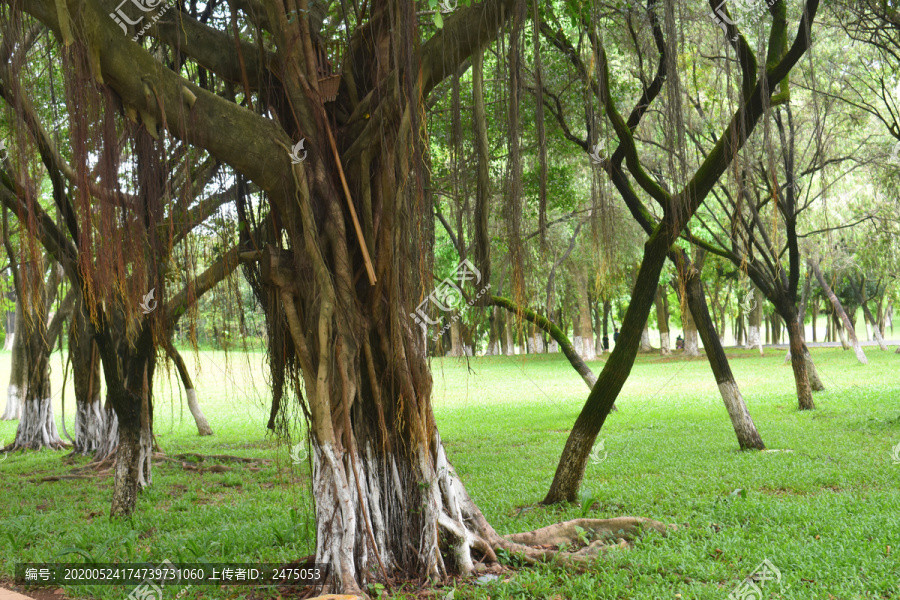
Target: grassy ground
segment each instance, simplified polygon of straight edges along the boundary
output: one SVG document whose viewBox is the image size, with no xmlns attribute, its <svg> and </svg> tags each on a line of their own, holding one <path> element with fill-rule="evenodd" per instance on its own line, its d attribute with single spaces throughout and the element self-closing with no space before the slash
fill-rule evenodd
<svg viewBox="0 0 900 600">
<path fill-rule="evenodd" d="M 900 464 L 894 464 L 890 453 L 900 440 L 900 356 L 869 349 L 869 366 L 858 365 L 851 352 L 818 348 L 812 352 L 828 390 L 815 395 L 816 411 L 798 413 L 790 367 L 783 365 L 783 353 L 733 351 L 732 367 L 767 447 L 793 452 L 740 453 L 706 360 L 641 356 L 602 434 L 605 460 L 587 467 L 584 505 L 546 508 L 535 505 L 546 492 L 569 429 L 587 396 L 583 382 L 560 356 L 477 358 L 466 363 L 454 359 L 434 360 L 435 411 L 450 458 L 477 503 L 501 533 L 514 533 L 577 517 L 645 516 L 680 526 L 667 537 L 647 536 L 628 551 L 613 550 L 584 574 L 548 566 L 518 570 L 484 586 L 456 584 L 455 600 L 626 598 L 724 599 L 766 558 L 780 571 L 781 581 L 765 584 L 762 598 L 823 599 L 900 598 Z M 0 579 L 12 576 L 14 562 L 79 562 L 86 558 L 102 562 L 286 562 L 311 553 L 314 536 L 307 465 L 293 466 L 288 445 L 266 436 L 266 382 L 261 355 L 229 355 L 205 352 L 185 358 L 201 366 L 196 383 L 215 436 L 199 438 L 189 415 L 168 383 L 158 382 L 155 430 L 166 453 L 227 454 L 273 460 L 257 470 L 231 464 L 226 473 L 196 473 L 169 462 L 154 466 L 154 486 L 140 497 L 136 516 L 129 522 L 108 521 L 111 479 L 40 482 L 43 477 L 66 474 L 84 459 L 63 464 L 64 451 L 9 455 L 0 465 Z M 122 598 L 131 591 L 122 586 L 66 587 L 70 598 Z M 186 598 L 240 598 L 242 590 L 197 587 L 187 591 Z M 16 423 L 0 422 L 0 439 L 13 440 Z M 8 381 L 9 356 L 0 354 L 0 381 Z M 67 390 L 67 422 L 72 428 L 72 389 Z M 54 357 L 55 390 L 63 368 Z"/>
</svg>

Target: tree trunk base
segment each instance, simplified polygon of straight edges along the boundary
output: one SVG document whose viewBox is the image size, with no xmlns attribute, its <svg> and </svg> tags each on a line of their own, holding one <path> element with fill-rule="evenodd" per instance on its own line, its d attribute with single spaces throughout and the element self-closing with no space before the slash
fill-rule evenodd
<svg viewBox="0 0 900 600">
<path fill-rule="evenodd" d="M 94 454 L 102 446 L 104 435 L 104 416 L 98 396 L 92 403 L 79 403 L 76 409 L 75 428 L 75 437 L 74 452 L 83 455 Z"/>
<path fill-rule="evenodd" d="M 194 419 L 200 436 L 213 435 L 213 432 L 200 407 L 197 397 L 195 389 L 189 388 L 185 390 L 189 409 Z"/>
<path fill-rule="evenodd" d="M 12 450 L 23 450 L 28 449 L 39 450 L 46 447 L 56 450 L 65 448 L 65 444 L 59 436 L 56 426 L 52 408 L 52 402 L 50 398 L 30 399 L 25 401 Z"/>
</svg>

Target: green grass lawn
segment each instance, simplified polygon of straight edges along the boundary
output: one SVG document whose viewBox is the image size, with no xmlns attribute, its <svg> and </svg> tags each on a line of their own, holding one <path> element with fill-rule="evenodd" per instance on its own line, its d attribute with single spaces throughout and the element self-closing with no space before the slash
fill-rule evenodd
<svg viewBox="0 0 900 600">
<path fill-rule="evenodd" d="M 815 395 L 816 411 L 798 413 L 791 372 L 782 352 L 731 351 L 732 367 L 767 448 L 793 452 L 740 452 L 706 360 L 641 356 L 601 434 L 607 459 L 588 466 L 584 484 L 585 506 L 537 507 L 547 490 L 568 432 L 588 393 L 582 381 L 561 356 L 444 359 L 433 361 L 435 411 L 448 454 L 472 496 L 501 534 L 519 532 L 578 517 L 644 516 L 679 526 L 666 537 L 647 536 L 629 550 L 612 550 L 582 574 L 552 566 L 519 569 L 484 587 L 458 583 L 453 599 L 723 599 L 766 558 L 781 572 L 781 582 L 764 585 L 762 598 L 823 599 L 900 598 L 900 464 L 894 464 L 890 450 L 900 442 L 900 356 L 866 348 L 870 365 L 858 365 L 852 353 L 836 349 L 812 350 L 827 390 Z M 65 451 L 11 455 L 0 464 L 0 578 L 11 578 L 14 562 L 162 562 L 285 562 L 312 553 L 314 530 L 307 465 L 292 466 L 288 443 L 266 435 L 267 378 L 262 355 L 203 352 L 184 356 L 201 370 L 194 381 L 215 436 L 199 438 L 172 374 L 156 381 L 155 433 L 165 453 L 227 454 L 273 460 L 257 470 L 230 463 L 228 473 L 192 473 L 171 462 L 154 465 L 154 485 L 139 498 L 137 513 L 131 521 L 109 522 L 111 478 L 39 482 L 44 477 L 66 474 L 87 459 L 64 461 Z M 122 586 L 84 586 L 65 588 L 70 598 L 121 598 L 131 591 Z M 188 591 L 186 598 L 240 598 L 246 591 L 199 586 Z M 0 421 L 0 439 L 13 440 L 16 423 Z M 0 382 L 8 381 L 9 354 L 0 354 Z M 71 432 L 74 396 L 68 388 L 66 419 Z M 54 357 L 54 391 L 60 388 L 62 364 Z M 445 586 L 437 597 L 444 598 L 453 586 Z"/>
</svg>

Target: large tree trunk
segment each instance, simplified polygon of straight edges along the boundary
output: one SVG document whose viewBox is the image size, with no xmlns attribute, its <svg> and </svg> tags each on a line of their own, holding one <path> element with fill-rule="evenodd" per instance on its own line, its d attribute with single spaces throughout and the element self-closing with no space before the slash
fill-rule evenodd
<svg viewBox="0 0 900 600">
<path fill-rule="evenodd" d="M 104 433 L 104 414 L 101 401 L 101 363 L 94 337 L 93 327 L 84 313 L 82 302 L 78 300 L 74 311 L 69 336 L 69 352 L 73 367 L 73 378 L 76 403 L 74 452 L 86 455 L 95 453 L 103 445 Z"/>
<path fill-rule="evenodd" d="M 43 448 L 62 449 L 64 444 L 57 430 L 52 406 L 49 359 L 53 345 L 62 328 L 62 307 L 48 328 L 49 295 L 48 287 L 55 289 L 58 284 L 55 269 L 51 268 L 47 284 L 43 278 L 43 265 L 36 261 L 20 268 L 31 270 L 30 274 L 22 276 L 24 281 L 31 281 L 37 288 L 32 296 L 22 299 L 24 328 L 21 333 L 25 347 L 25 362 L 28 373 L 27 390 L 13 448 L 18 449 L 39 449 Z"/>
<path fill-rule="evenodd" d="M 824 277 L 817 260 L 808 259 L 808 263 L 821 287 L 830 301 L 836 313 L 842 321 L 847 334 L 848 334 L 858 361 L 863 364 L 868 364 L 867 359 L 857 338 L 854 327 L 839 300 Z"/>
<path fill-rule="evenodd" d="M 102 362 L 107 389 L 107 404 L 112 406 L 115 412 L 118 437 L 116 450 L 116 466 L 110 515 L 114 517 L 131 515 L 135 510 L 137 495 L 142 488 L 152 483 L 151 461 L 152 451 L 152 384 L 155 367 L 155 354 L 152 330 L 148 321 L 144 320 L 134 338 L 130 340 L 123 323 L 123 316 L 119 314 L 114 322 L 105 322 L 99 327 L 95 338 Z M 107 422 L 107 433 L 113 426 L 110 417 Z"/>
<path fill-rule="evenodd" d="M 668 320 L 668 304 L 664 286 L 658 286 L 655 301 L 657 316 L 657 326 L 659 331 L 660 343 L 660 353 L 664 356 L 669 355 L 671 351 L 670 338 Z"/>
<path fill-rule="evenodd" d="M 679 276 L 684 283 L 687 303 L 686 312 L 691 314 L 697 326 L 699 334 L 702 338 L 708 359 L 741 449 L 766 449 L 757 430 L 738 387 L 711 318 L 702 285 L 699 272 L 688 263 L 686 256 L 675 256 L 671 256 L 679 269 Z"/>
<path fill-rule="evenodd" d="M 27 388 L 27 369 L 24 328 L 20 303 L 17 302 L 15 311 L 16 329 L 18 333 L 9 338 L 13 341 L 12 345 L 10 378 L 8 387 L 6 407 L 0 420 L 15 420 L 20 419 Z"/>
</svg>

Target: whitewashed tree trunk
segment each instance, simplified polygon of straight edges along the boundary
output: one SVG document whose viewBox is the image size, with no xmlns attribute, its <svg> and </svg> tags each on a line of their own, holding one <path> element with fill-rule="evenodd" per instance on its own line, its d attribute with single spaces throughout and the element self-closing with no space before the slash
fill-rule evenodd
<svg viewBox="0 0 900 600">
<path fill-rule="evenodd" d="M 14 339 L 11 349 L 11 368 L 6 407 L 0 420 L 15 420 L 20 419 L 27 389 L 28 374 L 27 376 L 26 350 L 24 340 L 21 309 L 17 303 L 15 316 L 18 335 L 13 334 Z"/>
<path fill-rule="evenodd" d="M 671 354 L 671 343 L 669 331 L 660 332 L 661 355 L 665 356 Z"/>
<path fill-rule="evenodd" d="M 529 352 L 536 354 L 544 353 L 545 347 L 543 337 L 538 331 L 533 331 L 528 335 L 529 348 Z"/>
<path fill-rule="evenodd" d="M 682 316 L 684 332 L 684 355 L 689 356 L 699 356 L 699 335 L 693 317 L 685 302 Z"/>
<path fill-rule="evenodd" d="M 551 353 L 559 353 L 559 345 L 557 341 L 555 340 L 551 340 L 549 344 L 548 352 Z"/>
<path fill-rule="evenodd" d="M 640 352 L 651 352 L 653 349 L 650 340 L 650 335 L 648 326 L 645 325 L 641 335 L 641 341 Z"/>
</svg>

